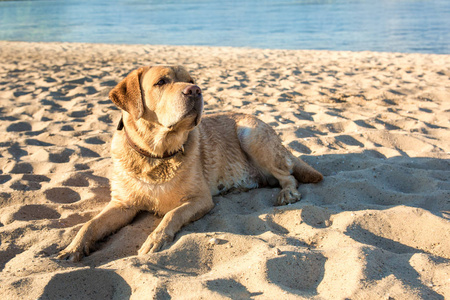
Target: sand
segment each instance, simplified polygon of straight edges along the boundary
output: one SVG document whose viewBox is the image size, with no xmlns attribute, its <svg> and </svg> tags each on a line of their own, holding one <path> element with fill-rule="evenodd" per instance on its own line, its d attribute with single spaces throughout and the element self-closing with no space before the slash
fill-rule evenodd
<svg viewBox="0 0 450 300">
<path fill-rule="evenodd" d="M 127 46 L 55 43 L 0 42 L 0 294 L 2 299 L 377 299 L 450 299 L 450 55 L 432 55 L 391 53 L 265 50 L 227 48 L 132 45 Z M 205 217 L 183 228 L 170 246 L 155 254 L 137 257 L 137 250 L 160 220 L 149 213 L 142 213 L 129 225 L 98 243 L 98 250 L 78 263 L 57 260 L 53 257 L 69 243 L 83 223 L 98 213 L 110 199 L 109 177 L 111 172 L 110 142 L 121 113 L 108 99 L 108 91 L 136 67 L 149 64 L 181 64 L 189 68 L 203 90 L 206 114 L 221 111 L 236 111 L 253 114 L 271 125 L 291 150 L 325 175 L 323 183 L 300 185 L 303 200 L 290 206 L 273 207 L 279 188 L 265 188 L 215 197 L 215 208 Z"/>
</svg>

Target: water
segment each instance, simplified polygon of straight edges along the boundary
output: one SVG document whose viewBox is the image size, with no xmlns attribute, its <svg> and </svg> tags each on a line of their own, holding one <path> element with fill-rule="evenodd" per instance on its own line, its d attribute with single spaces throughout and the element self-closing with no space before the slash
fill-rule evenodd
<svg viewBox="0 0 450 300">
<path fill-rule="evenodd" d="M 319 49 L 332 50 L 408 52 L 450 54 L 450 0 L 332 0 L 266 1 L 262 0 L 236 1 L 196 0 L 191 1 L 97 0 L 33 1 L 0 1 L 0 40 L 31 41 L 50 41 L 104 43 L 187 45 L 227 46 L 290 49 Z"/>
</svg>

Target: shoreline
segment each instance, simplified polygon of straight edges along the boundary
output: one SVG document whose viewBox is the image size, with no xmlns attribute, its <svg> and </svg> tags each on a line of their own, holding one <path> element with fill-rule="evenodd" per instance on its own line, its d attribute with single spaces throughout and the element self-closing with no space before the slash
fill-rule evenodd
<svg viewBox="0 0 450 300">
<path fill-rule="evenodd" d="M 57 41 L 45 42 L 39 41 L 39 42 L 4 40 L 0 40 L 0 44 L 12 44 L 45 45 L 77 45 L 79 46 L 84 45 L 111 47 L 115 46 L 120 47 L 138 47 L 171 48 L 197 48 L 229 50 L 236 49 L 234 50 L 260 51 L 264 52 L 269 51 L 292 52 L 329 52 L 333 53 L 338 52 L 343 53 L 366 54 L 370 53 L 381 54 L 406 55 L 440 56 L 449 56 L 450 53 L 432 53 L 410 52 L 381 51 L 361 50 L 353 51 L 355 50 L 337 50 L 315 49 L 295 49 L 273 48 L 242 47 L 226 46 L 193 45 L 181 45 L 159 44 L 141 44 L 137 43 L 135 44 L 113 43 L 97 43 L 75 42 L 61 42 Z"/>
<path fill-rule="evenodd" d="M 405 53 L 265 49 L 221 47 L 8 42 L 0 40 L 0 129 L 4 134 L 0 136 L 0 294 L 6 298 L 87 299 L 91 297 L 140 299 L 144 297 L 196 299 L 234 299 L 238 298 L 269 299 L 349 298 L 356 299 L 439 299 L 450 298 L 450 202 L 450 120 L 450 55 Z M 108 99 L 108 92 L 133 69 L 147 64 L 182 64 L 190 70 L 204 94 L 205 114 L 221 111 L 237 111 L 255 115 L 273 127 L 288 148 L 325 175 L 323 183 L 299 185 L 303 200 L 290 206 L 273 207 L 278 188 L 266 188 L 214 197 L 216 207 L 205 217 L 183 228 L 170 246 L 157 253 L 141 257 L 135 253 L 160 219 L 148 213 L 141 213 L 133 222 L 98 244 L 99 249 L 76 264 L 54 260 L 53 256 L 68 244 L 82 224 L 98 213 L 109 200 L 110 142 L 121 113 Z M 213 237 L 221 241 L 217 246 L 207 243 Z"/>
</svg>

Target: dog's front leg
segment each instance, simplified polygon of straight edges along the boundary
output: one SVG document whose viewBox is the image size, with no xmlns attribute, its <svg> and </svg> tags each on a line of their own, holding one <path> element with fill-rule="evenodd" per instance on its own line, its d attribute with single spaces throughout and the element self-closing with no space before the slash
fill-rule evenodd
<svg viewBox="0 0 450 300">
<path fill-rule="evenodd" d="M 211 195 L 205 196 L 199 198 L 191 199 L 180 206 L 166 213 L 158 226 L 149 236 L 138 252 L 139 256 L 150 252 L 157 252 L 168 243 L 172 242 L 176 233 L 185 225 L 200 218 L 210 211 L 214 206 Z"/>
<path fill-rule="evenodd" d="M 84 224 L 70 245 L 58 254 L 57 259 L 63 259 L 70 260 L 75 262 L 80 260 L 85 255 L 89 255 L 90 247 L 98 240 L 119 229 L 129 223 L 137 213 L 137 209 L 124 206 L 121 202 L 115 201 L 111 201 L 98 215 L 88 222 Z"/>
</svg>

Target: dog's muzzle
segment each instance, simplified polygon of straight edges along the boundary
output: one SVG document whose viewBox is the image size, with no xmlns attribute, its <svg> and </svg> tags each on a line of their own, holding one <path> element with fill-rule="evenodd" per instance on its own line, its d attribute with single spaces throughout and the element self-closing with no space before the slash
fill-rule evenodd
<svg viewBox="0 0 450 300">
<path fill-rule="evenodd" d="M 196 114 L 195 122 L 195 126 L 196 126 L 200 123 L 201 117 L 203 110 L 203 100 L 201 88 L 196 85 L 188 85 L 182 92 L 182 93 L 186 99 L 188 101 L 193 103 L 193 107 L 189 114 L 194 113 Z"/>
<path fill-rule="evenodd" d="M 202 95 L 202 92 L 200 88 L 196 85 L 189 85 L 182 91 L 183 95 L 187 96 L 188 97 L 197 97 Z"/>
</svg>

